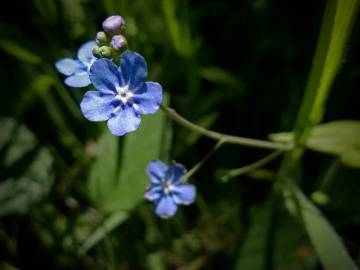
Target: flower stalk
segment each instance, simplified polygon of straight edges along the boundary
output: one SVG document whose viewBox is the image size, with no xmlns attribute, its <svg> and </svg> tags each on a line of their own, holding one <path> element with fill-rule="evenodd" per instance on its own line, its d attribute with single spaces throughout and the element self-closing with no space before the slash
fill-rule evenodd
<svg viewBox="0 0 360 270">
<path fill-rule="evenodd" d="M 292 144 L 279 143 L 268 141 L 230 135 L 225 134 L 210 130 L 197 125 L 191 122 L 180 115 L 173 109 L 161 104 L 160 108 L 173 120 L 186 128 L 210 138 L 226 143 L 258 148 L 279 150 L 288 151 L 294 148 Z"/>
</svg>

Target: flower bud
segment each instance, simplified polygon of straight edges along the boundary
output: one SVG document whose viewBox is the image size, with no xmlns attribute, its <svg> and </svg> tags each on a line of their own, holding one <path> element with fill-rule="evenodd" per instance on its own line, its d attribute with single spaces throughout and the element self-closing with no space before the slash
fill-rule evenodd
<svg viewBox="0 0 360 270">
<path fill-rule="evenodd" d="M 113 35 L 111 42 L 111 46 L 114 50 L 119 51 L 126 48 L 127 46 L 127 42 L 126 38 L 122 35 L 115 35 L 114 37 Z"/>
<path fill-rule="evenodd" d="M 111 47 L 107 46 L 101 46 L 99 49 L 101 56 L 101 57 L 110 58 L 112 57 L 112 51 Z"/>
<path fill-rule="evenodd" d="M 117 15 L 116 15 L 108 17 L 103 23 L 102 26 L 104 31 L 109 34 L 111 35 L 115 35 L 120 33 L 121 29 L 125 23 L 124 19 L 121 16 Z"/>
<path fill-rule="evenodd" d="M 93 55 L 98 58 L 101 58 L 101 54 L 100 47 L 99 46 L 95 46 L 92 51 Z"/>
<path fill-rule="evenodd" d="M 106 34 L 105 32 L 101 31 L 99 31 L 96 36 L 96 43 L 99 45 L 104 45 L 109 43 L 109 38 Z"/>
</svg>

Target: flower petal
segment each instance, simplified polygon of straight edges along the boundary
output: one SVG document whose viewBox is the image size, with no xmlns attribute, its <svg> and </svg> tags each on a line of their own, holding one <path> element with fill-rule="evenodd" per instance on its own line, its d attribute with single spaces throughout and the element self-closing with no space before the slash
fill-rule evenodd
<svg viewBox="0 0 360 270">
<path fill-rule="evenodd" d="M 55 65 L 58 71 L 63 74 L 67 76 L 69 76 L 75 73 L 80 67 L 81 66 L 79 62 L 75 60 L 69 58 L 65 58 L 56 62 Z"/>
<path fill-rule="evenodd" d="M 161 197 L 162 193 L 162 188 L 159 184 L 158 186 L 150 186 L 145 193 L 144 197 L 148 200 L 153 202 L 158 200 Z"/>
<path fill-rule="evenodd" d="M 81 46 L 78 51 L 78 58 L 81 62 L 87 66 L 91 64 L 92 60 L 95 59 L 92 52 L 93 48 L 96 46 L 96 42 L 94 41 L 88 41 Z"/>
<path fill-rule="evenodd" d="M 168 173 L 168 179 L 175 183 L 179 182 L 184 175 L 185 175 L 187 171 L 185 167 L 181 164 L 173 161 L 169 166 Z"/>
<path fill-rule="evenodd" d="M 177 210 L 177 206 L 173 200 L 170 196 L 163 196 L 159 201 L 156 206 L 156 207 L 155 211 L 157 215 L 163 218 L 168 218 L 174 216 Z"/>
<path fill-rule="evenodd" d="M 179 185 L 174 185 L 172 189 L 173 200 L 174 200 L 176 204 L 179 204 L 188 205 L 194 202 L 196 194 L 196 189 L 194 185 L 188 184 L 181 184 Z"/>
<path fill-rule="evenodd" d="M 168 167 L 167 165 L 160 161 L 150 161 L 148 164 L 147 169 L 147 173 L 150 178 L 152 184 L 159 184 L 165 177 L 166 172 Z"/>
<path fill-rule="evenodd" d="M 122 85 L 128 85 L 129 89 L 136 89 L 142 86 L 146 79 L 147 75 L 147 65 L 144 58 L 139 54 L 135 52 L 130 51 L 126 51 L 121 54 L 120 62 L 120 66 L 122 81 Z"/>
<path fill-rule="evenodd" d="M 118 136 L 122 136 L 137 129 L 139 126 L 141 121 L 140 117 L 134 110 L 131 106 L 126 105 L 122 105 L 116 109 L 118 110 L 112 114 L 114 115 L 109 119 L 107 124 L 109 129 L 112 134 Z"/>
<path fill-rule="evenodd" d="M 96 89 L 100 91 L 107 92 L 111 91 L 115 93 L 116 91 L 116 87 L 119 86 L 119 80 L 117 67 L 113 62 L 108 59 L 106 59 L 102 58 L 95 61 L 92 65 L 89 73 L 90 79 Z"/>
<path fill-rule="evenodd" d="M 85 118 L 91 121 L 104 121 L 109 119 L 111 115 L 114 110 L 114 101 L 115 99 L 113 95 L 109 95 L 98 91 L 89 91 L 85 93 L 85 94 L 80 104 L 81 110 Z"/>
<path fill-rule="evenodd" d="M 73 75 L 66 78 L 64 82 L 65 82 L 65 84 L 71 87 L 85 87 L 91 84 L 91 82 L 87 73 L 88 72 L 82 71 L 84 72 L 76 73 Z"/>
<path fill-rule="evenodd" d="M 133 101 L 134 101 L 137 106 L 137 110 L 142 114 L 150 114 L 154 113 L 158 110 L 163 98 L 162 89 L 161 85 L 155 82 L 146 82 L 141 89 L 140 89 L 134 93 Z"/>
</svg>

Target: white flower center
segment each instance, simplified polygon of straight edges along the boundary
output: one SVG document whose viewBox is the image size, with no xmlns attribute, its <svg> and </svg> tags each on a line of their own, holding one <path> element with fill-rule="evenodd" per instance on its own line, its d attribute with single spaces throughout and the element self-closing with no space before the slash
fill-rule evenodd
<svg viewBox="0 0 360 270">
<path fill-rule="evenodd" d="M 122 87 L 118 86 L 117 88 L 116 86 L 117 93 L 116 98 L 121 101 L 121 102 L 125 104 L 129 102 L 130 103 L 131 103 L 133 95 L 133 94 L 130 90 L 129 92 L 128 86 Z"/>
<path fill-rule="evenodd" d="M 87 67 L 87 69 L 88 74 L 92 65 L 96 60 L 96 58 L 92 58 L 90 62 L 91 63 L 85 63 L 86 69 Z"/>
<path fill-rule="evenodd" d="M 165 181 L 162 185 L 164 192 L 167 194 L 171 192 L 173 188 L 173 184 L 172 186 L 171 181 L 167 180 L 168 181 Z"/>
</svg>

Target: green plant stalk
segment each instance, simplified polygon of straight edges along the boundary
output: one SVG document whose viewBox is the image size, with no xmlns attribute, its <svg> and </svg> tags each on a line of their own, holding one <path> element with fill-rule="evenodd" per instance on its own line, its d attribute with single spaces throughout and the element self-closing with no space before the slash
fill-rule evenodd
<svg viewBox="0 0 360 270">
<path fill-rule="evenodd" d="M 313 127 L 322 121 L 324 106 L 336 74 L 341 66 L 346 44 L 354 22 L 355 16 L 359 7 L 359 0 L 330 0 L 327 4 L 319 39 L 309 79 L 294 130 L 295 136 L 295 145 L 293 149 L 286 154 L 279 171 L 275 188 L 281 191 L 287 204 L 289 210 L 303 221 L 320 260 L 325 269 L 356 269 L 356 267 L 347 253 L 340 240 L 328 222 L 303 194 L 299 189 L 296 184 L 299 177 L 299 170 L 300 164 L 305 148 L 305 144 Z M 334 259 L 329 250 L 325 250 L 327 245 L 320 241 L 314 233 L 316 228 L 310 226 L 316 223 L 325 225 L 329 237 L 335 241 L 329 244 L 335 248 L 330 251 L 338 250 L 338 257 Z"/>
<path fill-rule="evenodd" d="M 292 148 L 292 144 L 277 143 L 269 141 L 241 137 L 229 135 L 209 130 L 195 124 L 189 121 L 177 113 L 175 110 L 164 105 L 160 105 L 162 110 L 173 120 L 179 124 L 193 131 L 215 140 L 222 141 L 225 143 L 241 145 L 251 147 L 270 149 L 274 149 L 288 151 Z"/>
<path fill-rule="evenodd" d="M 222 140 L 220 140 L 209 152 L 206 156 L 190 169 L 183 177 L 184 181 L 188 181 L 189 178 L 202 167 L 209 158 L 226 142 Z"/>
<path fill-rule="evenodd" d="M 263 158 L 256 161 L 248 165 L 235 169 L 229 170 L 222 178 L 226 181 L 230 180 L 232 178 L 245 174 L 249 173 L 264 166 L 272 161 L 285 152 L 281 150 L 277 150 L 268 155 Z"/>
</svg>

